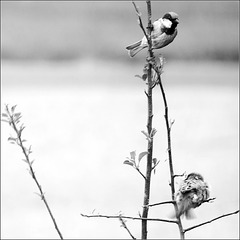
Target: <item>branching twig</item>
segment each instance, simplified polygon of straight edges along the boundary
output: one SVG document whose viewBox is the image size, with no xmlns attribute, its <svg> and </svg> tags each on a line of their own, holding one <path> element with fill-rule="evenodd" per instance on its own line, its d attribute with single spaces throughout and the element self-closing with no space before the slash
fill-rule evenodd
<svg viewBox="0 0 240 240">
<path fill-rule="evenodd" d="M 221 218 L 229 216 L 235 214 L 239 213 L 239 210 L 236 211 L 231 213 L 225 214 L 222 215 L 213 219 L 202 223 L 188 228 L 183 230 L 184 232 L 184 233 L 191 230 L 204 225 L 207 224 L 208 224 Z"/>
<path fill-rule="evenodd" d="M 131 237 L 132 239 L 136 239 L 132 234 L 126 224 L 126 220 L 124 221 L 122 217 L 120 216 L 122 215 L 119 215 L 119 219 L 121 223 L 123 228 L 125 228 Z"/>
<path fill-rule="evenodd" d="M 164 219 L 156 218 L 151 218 L 137 217 L 125 216 L 121 215 L 121 218 L 124 219 L 138 220 L 151 221 L 157 221 L 164 222 L 173 223 L 177 224 L 177 221 L 175 220 Z M 93 215 L 81 214 L 81 216 L 91 218 L 109 218 L 107 219 L 115 218 L 119 218 L 119 215 L 103 215 L 99 214 Z"/>
<path fill-rule="evenodd" d="M 43 191 L 41 186 L 38 181 L 35 173 L 32 166 L 33 162 L 33 160 L 31 161 L 29 157 L 31 153 L 31 146 L 27 149 L 24 145 L 25 140 L 23 139 L 22 138 L 22 132 L 25 127 L 24 128 L 22 124 L 19 128 L 18 125 L 19 121 L 20 123 L 21 113 L 15 113 L 15 111 L 16 105 L 11 108 L 11 112 L 9 109 L 7 104 L 6 107 L 6 115 L 4 112 L 2 115 L 3 118 L 2 121 L 8 122 L 15 132 L 17 136 L 17 138 L 10 137 L 9 139 L 12 143 L 16 144 L 21 148 L 23 153 L 25 157 L 24 161 L 28 164 L 29 168 L 29 172 L 36 184 L 38 188 L 40 193 L 39 195 L 43 201 L 53 222 L 55 228 L 60 238 L 63 239 L 62 235 L 57 225 L 55 218 L 54 218 L 46 199 Z"/>
</svg>

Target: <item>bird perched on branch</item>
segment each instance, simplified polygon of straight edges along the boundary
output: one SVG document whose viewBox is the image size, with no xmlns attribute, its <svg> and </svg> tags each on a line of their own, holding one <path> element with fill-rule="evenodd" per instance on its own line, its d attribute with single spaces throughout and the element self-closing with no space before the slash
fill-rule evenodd
<svg viewBox="0 0 240 240">
<path fill-rule="evenodd" d="M 205 201 L 209 198 L 209 191 L 207 183 L 206 183 L 201 175 L 197 173 L 192 173 L 188 174 L 180 185 L 179 189 L 176 194 L 176 201 L 178 206 L 178 210 L 177 217 L 179 217 L 183 215 L 188 219 L 192 217 L 191 211 L 193 211 L 191 209 L 198 207 Z"/>
<path fill-rule="evenodd" d="M 168 12 L 161 18 L 160 18 L 153 23 L 153 28 L 151 33 L 152 45 L 153 49 L 159 49 L 164 47 L 171 43 L 173 41 L 177 34 L 177 28 L 176 28 L 179 22 L 178 16 L 179 15 L 173 12 Z M 130 57 L 134 57 L 137 53 L 148 46 L 148 42 L 146 36 L 144 36 L 141 40 L 126 47 L 130 56 Z"/>
</svg>

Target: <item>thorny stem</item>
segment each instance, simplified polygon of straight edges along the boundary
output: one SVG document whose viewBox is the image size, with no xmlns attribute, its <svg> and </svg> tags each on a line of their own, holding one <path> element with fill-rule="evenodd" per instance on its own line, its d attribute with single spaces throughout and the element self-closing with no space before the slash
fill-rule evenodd
<svg viewBox="0 0 240 240">
<path fill-rule="evenodd" d="M 148 209 L 148 207 L 150 195 L 151 173 L 152 173 L 152 161 L 153 145 L 153 141 L 148 141 L 148 149 L 147 162 L 146 177 L 144 191 L 144 197 L 143 206 L 142 217 L 144 220 L 142 220 L 142 234 L 141 238 L 143 239 L 147 239 L 147 232 L 148 234 L 147 225 L 147 220 L 145 220 L 148 216 L 149 207 Z M 148 134 L 150 135 L 152 128 L 153 109 L 152 92 L 152 64 L 149 60 L 148 65 L 148 71 L 147 75 L 148 79 L 148 89 L 147 93 L 148 105 L 148 113 L 147 126 Z M 148 48 L 149 58 L 152 59 L 153 57 L 152 45 L 151 36 L 151 29 L 152 25 L 151 20 L 151 4 L 150 0 L 147 0 L 148 20 L 147 34 L 148 38 Z"/>
<path fill-rule="evenodd" d="M 29 167 L 29 170 L 30 174 L 34 180 L 39 190 L 41 199 L 42 199 L 48 211 L 53 222 L 55 228 L 61 240 L 63 237 L 58 227 L 55 219 L 48 204 L 41 186 L 38 181 L 36 177 L 35 173 L 32 167 L 32 164 L 29 158 L 29 152 L 28 154 L 25 146 L 24 148 L 23 141 L 21 135 L 21 131 L 18 129 L 14 119 L 13 114 L 11 114 L 8 108 L 8 106 L 6 106 L 6 111 L 8 115 L 10 118 L 10 124 L 13 128 L 17 135 L 17 138 L 19 142 L 17 143 L 21 148 Z"/>
</svg>

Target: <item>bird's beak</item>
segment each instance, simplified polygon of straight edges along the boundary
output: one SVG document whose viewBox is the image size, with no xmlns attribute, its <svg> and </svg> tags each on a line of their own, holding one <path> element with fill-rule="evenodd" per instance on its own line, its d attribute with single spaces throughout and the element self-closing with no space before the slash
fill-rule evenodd
<svg viewBox="0 0 240 240">
<path fill-rule="evenodd" d="M 179 24 L 179 19 L 177 17 L 174 21 L 178 24 Z"/>
</svg>

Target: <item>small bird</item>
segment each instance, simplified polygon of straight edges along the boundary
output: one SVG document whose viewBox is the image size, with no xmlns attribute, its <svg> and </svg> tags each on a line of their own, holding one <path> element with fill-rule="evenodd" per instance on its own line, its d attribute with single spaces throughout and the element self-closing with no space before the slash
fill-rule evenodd
<svg viewBox="0 0 240 240">
<path fill-rule="evenodd" d="M 177 34 L 177 28 L 176 28 L 179 22 L 178 15 L 177 13 L 173 12 L 168 12 L 161 18 L 160 18 L 153 23 L 153 28 L 151 33 L 152 45 L 153 49 L 159 49 L 164 47 L 171 43 L 173 41 Z M 134 57 L 137 53 L 148 46 L 148 44 L 146 36 L 144 36 L 141 40 L 126 47 L 130 56 L 130 57 Z"/>
<path fill-rule="evenodd" d="M 188 174 L 180 185 L 179 189 L 176 194 L 176 201 L 178 206 L 178 210 L 177 217 L 184 216 L 188 219 L 192 217 L 191 214 L 192 209 L 200 206 L 204 201 L 208 199 L 210 194 L 209 191 L 207 183 L 206 183 L 201 175 L 197 173 L 191 173 L 189 174 Z"/>
</svg>

